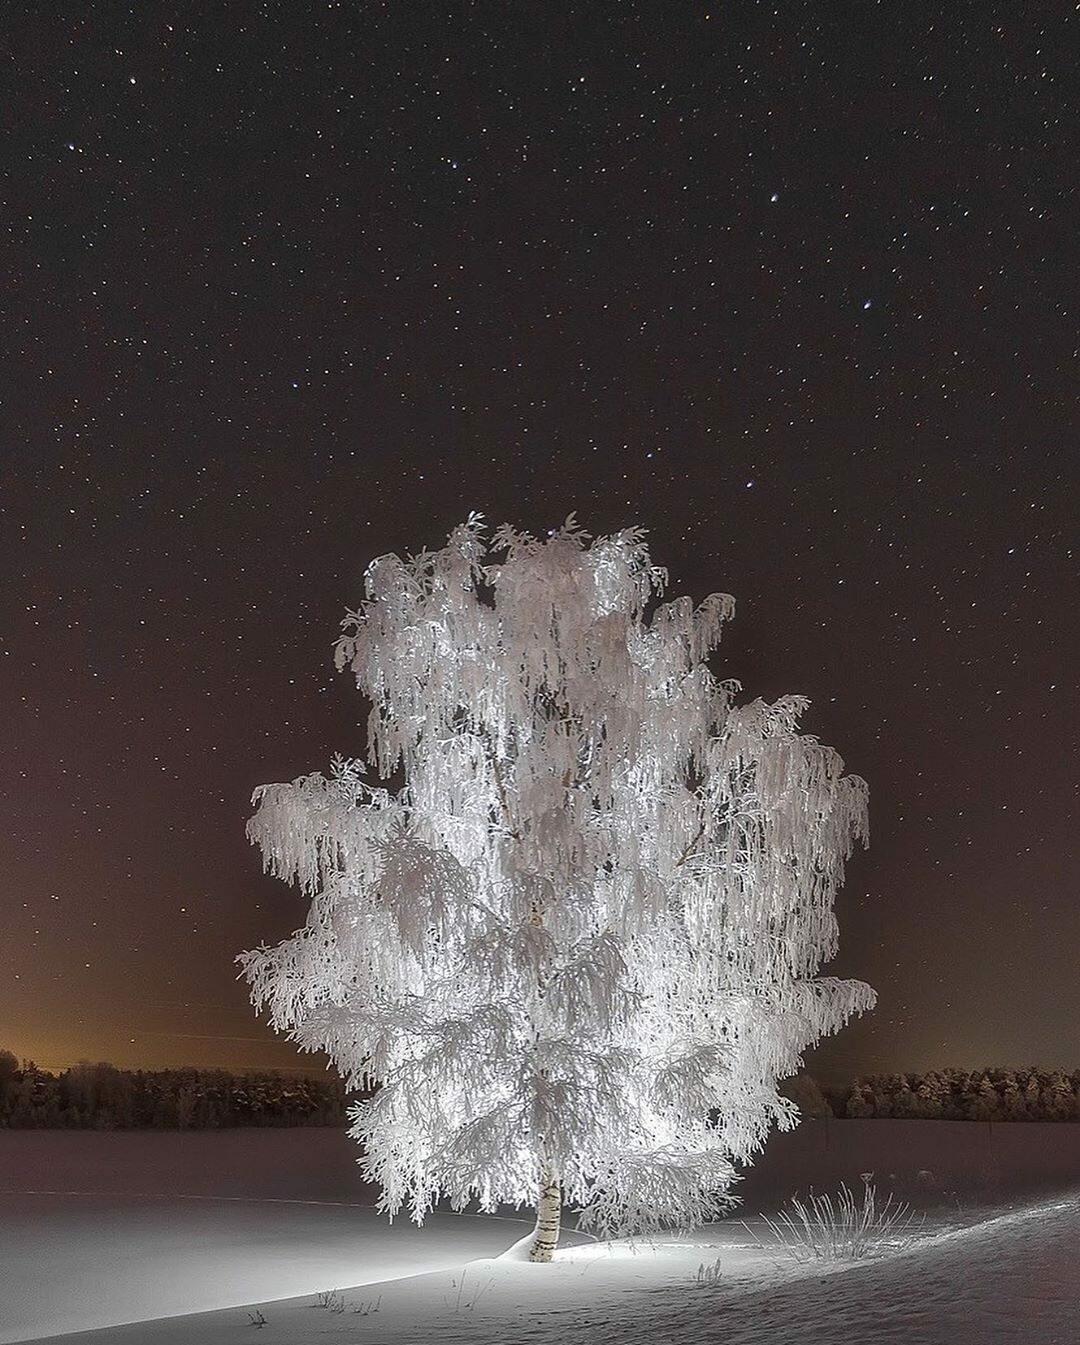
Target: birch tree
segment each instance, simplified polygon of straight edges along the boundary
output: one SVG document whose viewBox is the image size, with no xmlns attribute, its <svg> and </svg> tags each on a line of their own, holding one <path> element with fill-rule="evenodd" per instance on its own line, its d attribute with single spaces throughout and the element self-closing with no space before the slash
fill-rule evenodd
<svg viewBox="0 0 1080 1345">
<path fill-rule="evenodd" d="M 475 514 L 437 551 L 375 559 L 366 573 L 366 599 L 345 617 L 335 656 L 370 703 L 365 760 L 335 757 L 329 771 L 258 788 L 248 831 L 270 873 L 297 885 L 310 906 L 305 924 L 285 941 L 240 955 L 255 1007 L 304 1051 L 325 1051 L 350 1088 L 369 1092 L 349 1113 L 364 1174 L 381 1187 L 381 1210 L 422 1221 L 435 1203 L 536 1206 L 538 1223 L 519 1254 L 550 1260 L 564 1201 L 601 1237 L 701 1224 L 731 1207 L 737 1166 L 751 1162 L 772 1128 L 794 1126 L 798 1109 L 776 1091 L 811 1044 L 875 1002 L 866 984 L 816 974 L 838 947 L 833 901 L 854 844 L 866 838 L 866 788 L 832 749 L 797 730 L 805 699 L 749 700 L 708 666 L 734 602 L 725 595 L 660 602 L 667 581 L 637 528 L 593 540 L 573 522 L 541 540 L 503 525 L 490 538 Z"/>
</svg>

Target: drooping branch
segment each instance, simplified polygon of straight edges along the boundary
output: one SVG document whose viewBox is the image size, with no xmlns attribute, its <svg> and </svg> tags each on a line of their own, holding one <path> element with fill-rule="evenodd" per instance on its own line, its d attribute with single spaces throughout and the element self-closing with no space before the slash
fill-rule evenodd
<svg viewBox="0 0 1080 1345">
<path fill-rule="evenodd" d="M 503 778 L 500 761 L 496 758 L 492 758 L 493 773 L 508 835 L 519 841 L 523 838 L 519 829 L 513 825 L 508 796 Z"/>
</svg>

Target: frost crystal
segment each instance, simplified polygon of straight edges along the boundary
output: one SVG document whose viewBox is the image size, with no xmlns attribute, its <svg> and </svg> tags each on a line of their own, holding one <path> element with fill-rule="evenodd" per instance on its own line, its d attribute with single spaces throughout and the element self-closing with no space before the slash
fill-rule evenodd
<svg viewBox="0 0 1080 1345">
<path fill-rule="evenodd" d="M 376 1089 L 351 1110 L 365 1174 L 382 1187 L 381 1209 L 422 1219 L 436 1201 L 529 1204 L 554 1181 L 588 1226 L 605 1235 L 701 1223 L 730 1206 L 735 1164 L 750 1162 L 774 1123 L 788 1129 L 798 1117 L 776 1083 L 799 1069 L 803 1050 L 875 1002 L 865 984 L 815 975 L 838 946 L 832 903 L 854 842 L 866 838 L 866 788 L 832 749 L 797 731 L 802 698 L 735 705 L 738 683 L 716 679 L 706 664 L 734 607 L 728 596 L 656 604 L 666 582 L 637 529 L 593 540 L 572 521 L 542 541 L 503 525 L 488 544 L 475 514 L 436 552 L 377 558 L 366 573 L 366 600 L 346 617 L 335 655 L 371 702 L 367 763 L 335 758 L 331 771 L 257 789 L 248 830 L 269 871 L 299 886 L 312 903 L 305 926 L 283 942 L 240 955 L 255 1006 L 305 1051 L 325 1050 L 350 1087 Z"/>
</svg>

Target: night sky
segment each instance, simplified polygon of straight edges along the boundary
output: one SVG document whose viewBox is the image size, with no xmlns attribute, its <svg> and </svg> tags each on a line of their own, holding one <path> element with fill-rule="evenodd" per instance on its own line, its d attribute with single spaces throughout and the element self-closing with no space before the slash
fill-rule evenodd
<svg viewBox="0 0 1080 1345">
<path fill-rule="evenodd" d="M 7 5 L 0 22 L 5 78 L 0 147 L 0 700 L 4 713 L 0 814 L 0 1045 L 54 1067 L 85 1057 L 129 1065 L 287 1066 L 297 1056 L 254 1019 L 232 958 L 303 923 L 307 904 L 261 871 L 243 833 L 252 788 L 361 753 L 364 709 L 349 674 L 333 674 L 331 644 L 375 554 L 438 545 L 471 508 L 540 532 L 574 511 L 593 532 L 642 523 L 676 593 L 733 592 L 738 606 L 717 666 L 755 695 L 810 695 L 804 727 L 834 745 L 871 787 L 871 850 L 854 863 L 838 903 L 842 950 L 834 969 L 877 986 L 879 1009 L 818 1052 L 818 1072 L 1026 1063 L 1080 1067 L 1079 546 L 1077 105 L 1067 94 L 1080 28 L 1072 6 L 947 3 L 304 4 Z"/>
</svg>

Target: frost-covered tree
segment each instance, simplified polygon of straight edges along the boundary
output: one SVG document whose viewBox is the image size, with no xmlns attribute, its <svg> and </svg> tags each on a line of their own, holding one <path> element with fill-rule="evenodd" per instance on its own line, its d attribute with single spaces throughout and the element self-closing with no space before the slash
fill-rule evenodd
<svg viewBox="0 0 1080 1345">
<path fill-rule="evenodd" d="M 798 1111 L 776 1085 L 799 1068 L 803 1050 L 875 1001 L 867 985 L 816 975 L 838 944 L 832 902 L 853 844 L 865 836 L 866 788 L 833 750 L 796 731 L 803 698 L 735 705 L 738 683 L 718 679 L 706 664 L 734 607 L 728 596 L 657 603 L 666 581 L 636 529 L 592 540 L 572 522 L 542 541 L 503 525 L 489 543 L 475 514 L 436 552 L 377 558 L 366 573 L 366 600 L 346 617 L 335 655 L 371 702 L 366 761 L 335 758 L 331 771 L 257 789 L 248 832 L 271 872 L 298 885 L 312 902 L 305 926 L 283 942 L 240 955 L 255 1006 L 304 1050 L 325 1050 L 350 1087 L 375 1091 L 351 1110 L 364 1173 L 382 1187 L 381 1209 L 422 1220 L 437 1200 L 538 1206 L 538 1224 L 520 1254 L 550 1260 L 564 1199 L 601 1235 L 698 1224 L 730 1206 L 735 1164 L 749 1162 L 773 1126 L 792 1127 Z"/>
</svg>

